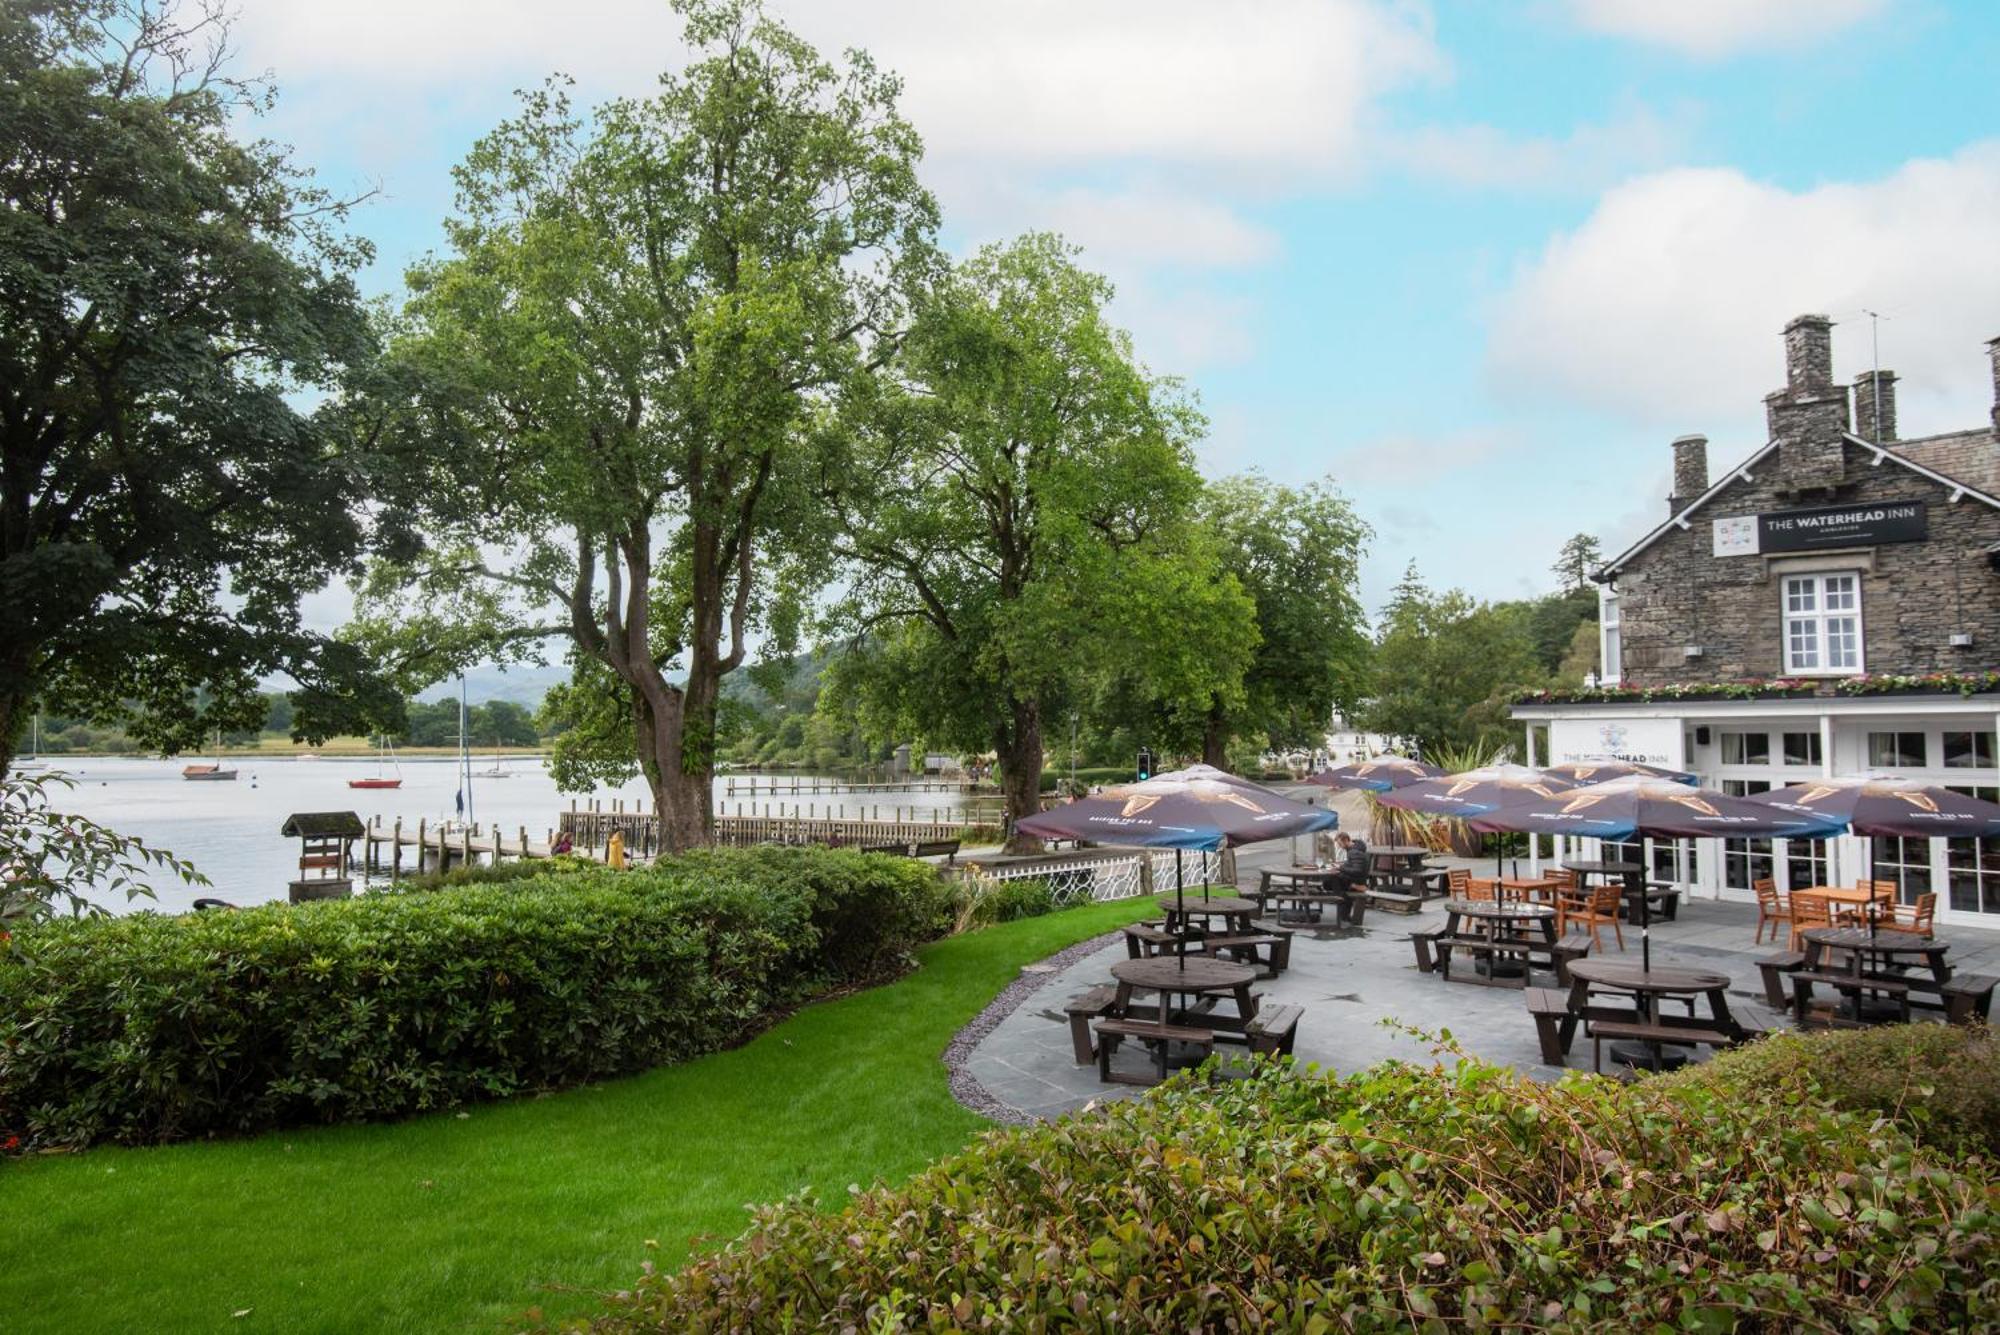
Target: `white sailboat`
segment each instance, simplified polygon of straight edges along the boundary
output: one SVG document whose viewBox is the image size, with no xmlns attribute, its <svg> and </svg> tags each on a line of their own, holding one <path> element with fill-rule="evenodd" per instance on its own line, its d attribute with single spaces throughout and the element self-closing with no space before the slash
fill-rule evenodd
<svg viewBox="0 0 2000 1335">
<path fill-rule="evenodd" d="M 40 755 L 40 738 L 39 734 L 40 716 L 38 712 L 33 716 L 31 724 L 31 743 L 28 755 L 15 760 L 11 767 L 16 772 L 34 772 L 44 770 L 48 767 L 46 761 Z"/>
<path fill-rule="evenodd" d="M 192 781 L 233 781 L 237 779 L 239 772 L 236 768 L 223 766 L 220 759 L 221 738 L 219 728 L 215 736 L 216 758 L 212 763 L 195 763 L 184 766 L 182 770 L 182 779 Z"/>
</svg>

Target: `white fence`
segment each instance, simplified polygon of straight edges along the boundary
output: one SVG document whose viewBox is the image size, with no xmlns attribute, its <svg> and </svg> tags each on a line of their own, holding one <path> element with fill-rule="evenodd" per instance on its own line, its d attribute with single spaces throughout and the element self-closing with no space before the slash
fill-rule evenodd
<svg viewBox="0 0 2000 1335">
<path fill-rule="evenodd" d="M 981 882 L 988 888 L 1012 881 L 1033 879 L 1047 881 L 1056 904 L 1062 908 L 1089 902 L 1120 900 L 1171 889 L 1175 883 L 1175 850 L 1135 850 L 1128 853 L 1082 857 L 1068 860 L 1037 860 L 995 865 L 964 864 L 960 873 L 965 879 Z M 1204 868 L 1210 884 L 1231 884 L 1223 868 L 1232 876 L 1234 858 L 1223 854 L 1189 852 L 1181 854 L 1181 874 L 1190 890 L 1203 884 Z"/>
</svg>

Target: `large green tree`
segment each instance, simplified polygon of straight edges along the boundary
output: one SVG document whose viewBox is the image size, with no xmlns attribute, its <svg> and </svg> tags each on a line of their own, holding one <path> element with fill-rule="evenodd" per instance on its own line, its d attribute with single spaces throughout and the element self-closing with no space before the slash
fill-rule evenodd
<svg viewBox="0 0 2000 1335">
<path fill-rule="evenodd" d="M 1345 498 L 1327 482 L 1292 489 L 1253 474 L 1222 479 L 1206 487 L 1199 508 L 1200 520 L 1214 540 L 1223 568 L 1236 578 L 1254 602 L 1259 635 L 1244 672 L 1240 706 L 1232 708 L 1227 693 L 1212 694 L 1199 718 L 1204 762 L 1224 767 L 1231 738 L 1242 735 L 1262 746 L 1317 745 L 1336 706 L 1350 710 L 1365 688 L 1370 648 L 1358 594 L 1359 565 L 1370 533 Z"/>
<path fill-rule="evenodd" d="M 1045 734 L 1095 682 L 1115 675 L 1152 699 L 1240 703 L 1242 664 L 1257 642 L 1253 607 L 1192 522 L 1201 485 L 1191 455 L 1202 421 L 1175 384 L 1150 376 L 1137 362 L 1127 337 L 1106 320 L 1109 284 L 1076 265 L 1072 250 L 1052 235 L 1031 235 L 1013 244 L 984 248 L 938 285 L 923 306 L 896 364 L 897 383 L 877 401 L 868 454 L 845 484 L 828 492 L 844 511 L 836 549 L 851 566 L 850 626 L 862 634 L 857 652 L 837 662 L 833 678 L 879 733 L 900 727 L 943 745 L 996 752 L 1009 814 L 1016 819 L 1037 810 Z"/>
<path fill-rule="evenodd" d="M 41 0 L 0 6 L 0 773 L 4 773 L 35 704 L 125 728 L 149 748 L 181 749 L 216 727 L 256 728 L 267 711 L 255 688 L 267 675 L 287 673 L 300 685 L 301 723 L 313 737 L 354 720 L 326 706 L 354 704 L 361 660 L 302 626 L 299 599 L 349 568 L 365 536 L 355 513 L 363 467 L 302 404 L 312 391 L 331 391 L 372 346 L 351 275 L 368 251 L 340 231 L 347 206 L 312 185 L 280 146 L 238 137 L 236 119 L 267 104 L 269 90 L 231 75 L 224 20 L 138 0 Z"/>
<path fill-rule="evenodd" d="M 1412 564 L 1398 584 L 1379 624 L 1371 696 L 1357 713 L 1357 721 L 1371 731 L 1415 740 L 1424 751 L 1510 740 L 1503 695 L 1507 688 L 1539 680 L 1543 672 L 1521 618 L 1508 610 L 1476 601 L 1458 588 L 1439 592 L 1427 587 Z"/>
<path fill-rule="evenodd" d="M 670 848 L 707 841 L 719 688 L 760 630 L 785 648 L 799 592 L 825 573 L 826 514 L 816 498 L 822 479 L 845 472 L 839 406 L 892 352 L 904 318 L 904 293 L 931 262 L 935 207 L 916 177 L 920 141 L 896 110 L 897 84 L 858 53 L 837 67 L 745 0 L 680 0 L 696 59 L 649 98 L 613 101 L 586 118 L 572 109 L 559 82 L 525 98 L 522 113 L 483 139 L 459 170 L 449 255 L 421 265 L 381 383 L 381 417 L 366 427 L 396 441 L 423 518 L 424 556 L 374 572 L 360 624 L 413 686 L 475 660 L 564 643 L 579 674 L 543 711 L 570 724 L 558 743 L 558 773 L 576 781 L 637 764 L 652 787 Z"/>
</svg>

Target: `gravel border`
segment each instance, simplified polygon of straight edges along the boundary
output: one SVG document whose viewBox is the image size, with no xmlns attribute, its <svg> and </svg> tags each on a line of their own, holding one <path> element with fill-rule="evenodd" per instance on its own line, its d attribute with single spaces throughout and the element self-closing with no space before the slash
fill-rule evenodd
<svg viewBox="0 0 2000 1335">
<path fill-rule="evenodd" d="M 1031 1125 L 1038 1119 L 994 1097 L 966 1068 L 975 1046 L 1026 1001 L 1072 965 L 1120 940 L 1122 931 L 1114 930 L 1074 945 L 1034 963 L 1035 973 L 1023 972 L 952 1038 L 941 1056 L 949 1075 L 949 1089 L 957 1102 L 974 1112 L 1006 1125 Z"/>
</svg>

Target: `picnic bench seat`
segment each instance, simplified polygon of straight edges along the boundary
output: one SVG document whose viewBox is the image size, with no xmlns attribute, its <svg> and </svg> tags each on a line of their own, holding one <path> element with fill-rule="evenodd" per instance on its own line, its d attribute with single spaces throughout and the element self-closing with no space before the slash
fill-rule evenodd
<svg viewBox="0 0 2000 1335">
<path fill-rule="evenodd" d="M 1601 1073 L 1601 1044 L 1606 1040 L 1632 1041 L 1681 1046 L 1702 1045 L 1716 1047 L 1733 1046 L 1738 1040 L 1737 1036 L 1723 1030 L 1697 1025 L 1661 1022 L 1646 1023 L 1633 1020 L 1595 1020 L 1590 1023 L 1589 1028 L 1593 1043 L 1593 1070 Z"/>
<path fill-rule="evenodd" d="M 1156 921 L 1129 924 L 1123 928 L 1129 958 L 1138 959 L 1171 952 L 1178 946 L 1180 938 Z"/>
<path fill-rule="evenodd" d="M 1435 948 L 1437 942 L 1449 935 L 1448 930 L 1443 923 L 1411 932 L 1410 939 L 1414 948 L 1417 966 L 1420 972 L 1427 973 L 1435 971 L 1437 964 Z"/>
<path fill-rule="evenodd" d="M 1823 984 L 1841 993 L 1871 993 L 1890 997 L 1899 1005 L 1901 1021 L 1908 1022 L 1910 1018 L 1910 982 L 1889 979 L 1878 974 L 1859 975 L 1843 972 L 1809 971 L 1802 968 L 1788 974 L 1793 988 L 1793 1010 L 1797 1021 L 1802 1025 L 1807 1021 L 1812 985 Z M 1852 1023 L 1847 1017 L 1836 1015 L 1830 1018 L 1833 1024 Z"/>
<path fill-rule="evenodd" d="M 1763 979 L 1766 1003 L 1774 1010 L 1782 1011 L 1788 1008 L 1784 985 L 1784 976 L 1804 969 L 1805 957 L 1802 952 L 1788 952 L 1761 958 L 1756 962 Z"/>
<path fill-rule="evenodd" d="M 1368 906 L 1403 915 L 1414 915 L 1420 911 L 1425 899 L 1424 894 L 1411 894 L 1395 890 L 1370 888 L 1365 894 Z"/>
<path fill-rule="evenodd" d="M 1948 1021 L 1955 1024 L 1968 1024 L 1974 1019 L 1985 1020 L 1989 1018 L 1991 998 L 1998 979 L 1984 975 L 1955 975 L 1937 988 L 1946 1005 Z"/>
<path fill-rule="evenodd" d="M 1236 959 L 1260 967 L 1260 978 L 1273 979 L 1289 967 L 1292 932 L 1278 931 L 1239 935 L 1223 935 L 1209 936 L 1200 942 L 1199 951 L 1203 954 Z"/>
<path fill-rule="evenodd" d="M 960 848 L 961 841 L 956 839 L 949 840 L 921 841 L 914 843 L 910 856 L 915 858 L 946 857 L 948 862 L 955 864 L 955 857 Z"/>
<path fill-rule="evenodd" d="M 1568 993 L 1561 989 L 1531 987 L 1526 990 L 1527 1007 L 1536 1027 L 1543 1063 L 1559 1067 L 1564 1065 L 1573 1038 L 1576 1021 L 1568 1007 Z"/>
<path fill-rule="evenodd" d="M 1166 1080 L 1170 1043 L 1183 1042 L 1200 1048 L 1205 1055 L 1212 1055 L 1216 1035 L 1211 1030 L 1132 1019 L 1106 1018 L 1096 1022 L 1099 1081 L 1141 1085 L 1160 1083 Z M 1152 1054 L 1157 1074 L 1157 1079 L 1111 1070 L 1111 1060 L 1121 1042 L 1129 1037 L 1147 1044 Z"/>
<path fill-rule="evenodd" d="M 1670 922 L 1675 921 L 1683 888 L 1671 882 L 1648 881 L 1643 895 L 1650 907 L 1650 915 L 1656 920 Z"/>
<path fill-rule="evenodd" d="M 1264 1005 L 1245 1027 L 1252 1054 L 1292 1055 L 1297 1027 L 1304 1008 L 1296 1005 Z"/>
<path fill-rule="evenodd" d="M 1116 987 L 1104 984 L 1069 999 L 1064 1008 L 1070 1025 L 1075 1065 L 1090 1065 L 1095 1060 L 1096 1051 L 1091 1032 L 1091 1022 L 1109 1013 L 1115 1003 Z"/>
</svg>

